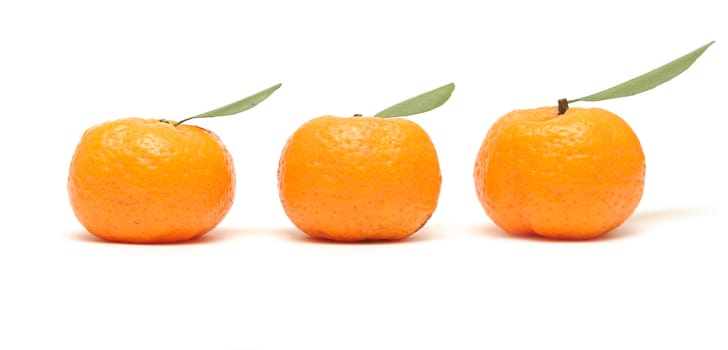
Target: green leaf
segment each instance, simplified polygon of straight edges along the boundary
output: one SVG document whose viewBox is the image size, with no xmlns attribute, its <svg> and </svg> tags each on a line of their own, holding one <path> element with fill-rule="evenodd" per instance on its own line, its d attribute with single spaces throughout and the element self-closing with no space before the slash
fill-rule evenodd
<svg viewBox="0 0 728 350">
<path fill-rule="evenodd" d="M 454 83 L 450 83 L 448 84 L 424 93 L 394 105 L 376 114 L 375 117 L 385 118 L 406 116 L 423 113 L 434 109 L 444 104 L 450 97 L 455 87 Z"/>
<path fill-rule="evenodd" d="M 257 105 L 266 99 L 282 85 L 280 83 L 242 99 L 219 108 L 184 119 L 174 124 L 175 126 L 190 120 L 200 118 L 206 118 L 231 115 L 243 112 Z"/>
<path fill-rule="evenodd" d="M 689 68 L 715 41 L 711 42 L 687 54 L 668 63 L 649 72 L 606 90 L 587 96 L 571 100 L 567 102 L 586 101 L 599 101 L 630 96 L 644 92 L 654 88 L 674 78 Z"/>
</svg>

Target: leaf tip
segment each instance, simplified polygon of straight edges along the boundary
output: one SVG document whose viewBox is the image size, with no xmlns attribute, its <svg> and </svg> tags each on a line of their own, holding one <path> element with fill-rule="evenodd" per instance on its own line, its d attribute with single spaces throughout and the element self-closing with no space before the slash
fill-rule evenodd
<svg viewBox="0 0 728 350">
<path fill-rule="evenodd" d="M 455 90 L 455 86 L 454 82 L 449 82 L 451 83 L 446 84 L 440 88 L 446 90 L 451 93 Z"/>
<path fill-rule="evenodd" d="M 701 50 L 704 51 L 711 46 L 717 41 L 713 40 L 704 45 L 700 48 L 697 50 Z"/>
</svg>

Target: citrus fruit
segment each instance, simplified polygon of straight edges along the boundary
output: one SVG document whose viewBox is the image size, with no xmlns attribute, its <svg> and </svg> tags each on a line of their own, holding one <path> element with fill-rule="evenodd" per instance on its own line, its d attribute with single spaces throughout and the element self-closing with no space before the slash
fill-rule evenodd
<svg viewBox="0 0 728 350">
<path fill-rule="evenodd" d="M 596 237 L 616 228 L 626 220 L 638 206 L 643 192 L 645 173 L 645 159 L 639 140 L 628 124 L 615 114 L 599 108 L 570 108 L 560 115 L 556 106 L 512 111 L 496 121 L 489 131 L 477 155 L 474 171 L 474 176 L 478 197 L 487 214 L 501 229 L 514 234 L 536 234 L 544 237 L 566 239 L 587 239 Z"/>
<path fill-rule="evenodd" d="M 104 240 L 133 243 L 162 243 L 183 241 L 198 237 L 210 231 L 225 217 L 232 205 L 235 189 L 235 173 L 232 159 L 227 149 L 213 132 L 196 126 L 184 125 L 153 119 L 129 118 L 102 123 L 86 130 L 77 146 L 70 165 L 67 187 L 73 211 L 80 222 L 90 233 Z"/>
<path fill-rule="evenodd" d="M 322 116 L 309 121 L 296 130 L 288 140 L 281 154 L 278 172 L 278 183 L 281 202 L 286 214 L 298 229 L 313 237 L 339 241 L 396 240 L 410 236 L 426 223 L 436 209 L 441 185 L 440 168 L 435 148 L 427 133 L 416 123 L 403 118 L 349 117 Z"/>
<path fill-rule="evenodd" d="M 632 215 L 642 198 L 645 178 L 645 157 L 639 140 L 628 124 L 617 115 L 600 108 L 569 108 L 569 103 L 581 101 L 600 101 L 631 96 L 650 90 L 674 78 L 689 68 L 715 41 L 711 42 L 644 74 L 602 91 L 576 99 L 560 99 L 558 106 L 513 111 L 498 119 L 488 132 L 477 155 L 474 171 L 474 179 L 478 197 L 485 211 L 500 228 L 510 233 L 523 235 L 534 234 L 555 239 L 588 239 L 600 236 L 618 227 Z"/>
<path fill-rule="evenodd" d="M 277 84 L 247 97 L 207 112 L 185 118 L 177 122 L 161 119 L 125 118 L 96 125 L 85 131 L 73 155 L 68 176 L 67 187 L 72 208 L 78 220 L 91 234 L 109 241 L 129 243 L 173 243 L 197 238 L 212 230 L 222 221 L 232 206 L 235 192 L 235 172 L 232 157 L 217 135 L 205 128 L 181 124 L 189 120 L 237 114 L 254 107 L 266 99 L 282 85 Z"/>
</svg>

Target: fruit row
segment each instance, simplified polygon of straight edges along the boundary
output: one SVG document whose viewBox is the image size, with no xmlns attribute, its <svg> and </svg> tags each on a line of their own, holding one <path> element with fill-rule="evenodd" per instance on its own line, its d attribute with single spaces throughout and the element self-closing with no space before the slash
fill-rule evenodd
<svg viewBox="0 0 728 350">
<path fill-rule="evenodd" d="M 555 239 L 590 239 L 606 233 L 621 225 L 637 208 L 644 188 L 645 159 L 639 139 L 624 119 L 603 109 L 570 107 L 569 103 L 619 98 L 647 91 L 682 73 L 710 46 L 712 42 L 646 74 L 599 93 L 572 100 L 561 99 L 557 106 L 512 111 L 498 119 L 488 132 L 475 161 L 473 177 L 478 197 L 487 215 L 504 231 L 518 235 L 534 234 Z M 436 149 L 425 130 L 413 121 L 401 117 L 427 112 L 445 103 L 456 86 L 448 84 L 392 106 L 371 117 L 319 117 L 305 123 L 291 135 L 281 153 L 278 172 L 278 186 L 281 203 L 289 219 L 301 231 L 313 237 L 339 241 L 396 240 L 410 236 L 424 226 L 437 207 L 442 179 Z M 108 241 L 136 243 L 167 243 L 195 239 L 216 228 L 231 208 L 235 192 L 235 173 L 232 155 L 214 132 L 186 123 L 191 120 L 239 113 L 259 104 L 279 88 L 279 84 L 234 103 L 179 121 L 127 118 L 94 125 L 84 133 L 72 157 L 67 184 L 70 201 L 77 219 L 90 233 Z"/>
</svg>

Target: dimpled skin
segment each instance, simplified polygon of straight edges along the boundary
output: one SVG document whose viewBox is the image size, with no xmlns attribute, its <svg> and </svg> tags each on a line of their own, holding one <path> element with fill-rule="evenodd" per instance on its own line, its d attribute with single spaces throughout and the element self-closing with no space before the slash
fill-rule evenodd
<svg viewBox="0 0 728 350">
<path fill-rule="evenodd" d="M 196 238 L 212 230 L 225 216 L 231 207 L 235 190 L 235 173 L 232 159 L 226 148 L 215 134 L 202 128 L 183 124 L 176 127 L 155 119 L 128 118 L 108 122 L 89 128 L 83 135 L 72 158 L 68 180 L 68 191 L 73 210 L 80 223 L 92 234 L 106 240 L 130 243 L 170 243 Z"/>
<path fill-rule="evenodd" d="M 645 159 L 639 140 L 630 127 L 619 117 L 603 109 L 570 108 L 560 117 L 555 106 L 514 111 L 500 118 L 490 129 L 477 156 L 474 172 L 475 183 L 479 199 L 487 214 L 502 230 L 515 234 L 531 234 L 560 239 L 587 239 L 597 237 L 618 227 L 634 212 L 642 196 L 645 176 Z"/>
<path fill-rule="evenodd" d="M 347 118 L 323 116 L 305 123 L 289 138 L 280 158 L 278 174 L 279 193 L 284 210 L 292 222 L 303 232 L 313 237 L 339 241 L 396 240 L 410 236 L 424 225 L 436 209 L 441 183 L 441 173 L 435 148 L 426 132 L 417 124 L 409 120 L 400 118 L 353 117 Z"/>
</svg>

